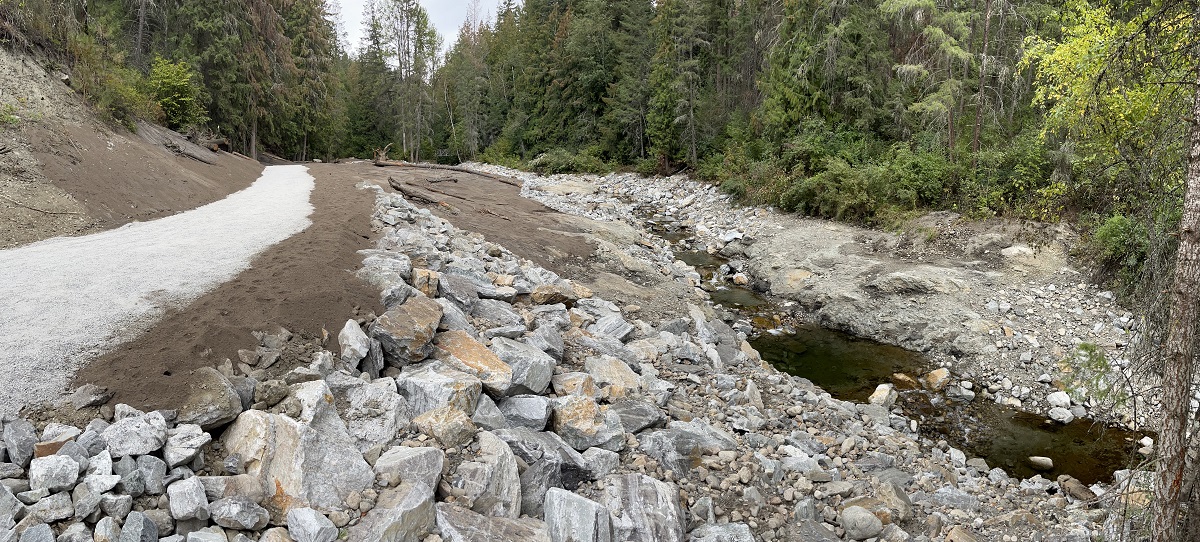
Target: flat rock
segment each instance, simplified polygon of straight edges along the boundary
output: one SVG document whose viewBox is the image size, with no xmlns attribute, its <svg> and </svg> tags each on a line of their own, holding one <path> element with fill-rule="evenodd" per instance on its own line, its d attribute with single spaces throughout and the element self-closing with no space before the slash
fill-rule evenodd
<svg viewBox="0 0 1200 542">
<path fill-rule="evenodd" d="M 550 538 L 544 522 L 531 518 L 514 519 L 497 517 L 487 517 L 465 508 L 446 503 L 437 503 L 436 508 L 436 523 L 445 542 L 503 542 L 510 541 L 533 542 L 549 542 Z"/>
<path fill-rule="evenodd" d="M 428 447 L 413 447 L 397 446 L 389 449 L 382 454 L 374 465 L 375 472 L 379 474 L 393 474 L 399 479 L 406 483 L 410 483 L 427 489 L 432 492 L 437 488 L 445 461 L 445 453 L 440 448 Z"/>
<path fill-rule="evenodd" d="M 373 322 L 370 329 L 370 337 L 381 342 L 387 363 L 400 367 L 425 359 L 432 351 L 431 343 L 442 316 L 442 308 L 438 303 L 427 297 L 415 296 L 408 299 L 403 303 L 387 311 Z"/>
<path fill-rule="evenodd" d="M 666 415 L 654 404 L 643 400 L 631 398 L 625 398 L 613 402 L 609 408 L 617 413 L 621 420 L 623 426 L 627 432 L 636 433 L 645 429 L 659 426 L 666 421 Z"/>
<path fill-rule="evenodd" d="M 667 428 L 642 434 L 639 438 L 641 449 L 650 456 L 655 458 L 666 468 L 674 470 L 678 476 L 690 471 L 693 461 L 705 454 L 713 455 L 723 451 L 731 451 L 737 449 L 737 443 L 733 437 L 703 421 L 695 420 L 691 422 L 671 421 Z"/>
<path fill-rule="evenodd" d="M 163 448 L 163 456 L 168 467 L 170 468 L 189 463 L 194 460 L 202 447 L 209 443 L 212 439 L 211 435 L 203 431 L 199 425 L 193 424 L 181 424 L 168 431 L 168 437 Z"/>
<path fill-rule="evenodd" d="M 611 475 L 603 479 L 603 485 L 600 503 L 612 512 L 614 539 L 633 542 L 683 541 L 685 537 L 685 524 L 677 487 L 673 484 L 659 481 L 642 474 L 627 474 L 623 475 Z"/>
<path fill-rule="evenodd" d="M 231 423 L 243 409 L 242 399 L 230 380 L 213 367 L 202 367 L 192 372 L 191 393 L 179 410 L 179 423 L 197 424 L 207 431 Z"/>
<path fill-rule="evenodd" d="M 349 531 L 349 540 L 406 542 L 421 540 L 435 528 L 435 516 L 434 501 L 435 489 L 418 480 L 405 480 L 400 486 L 382 490 L 373 508 L 354 526 Z M 422 472 L 418 476 L 428 476 L 433 474 Z M 440 465 L 436 475 L 440 477 Z"/>
<path fill-rule="evenodd" d="M 524 328 L 526 323 L 523 318 L 512 309 L 511 305 L 503 301 L 487 299 L 481 299 L 473 308 L 470 314 L 478 321 L 481 329 L 510 327 L 517 326 Z"/>
<path fill-rule="evenodd" d="M 31 490 L 45 489 L 52 493 L 72 489 L 78 480 L 79 466 L 75 460 L 67 456 L 59 455 L 53 455 L 45 457 L 32 459 L 29 469 L 29 481 Z"/>
<path fill-rule="evenodd" d="M 558 488 L 552 488 L 546 493 L 544 507 L 544 518 L 551 542 L 613 542 L 612 522 L 609 510 L 596 502 L 571 492 Z"/>
</svg>

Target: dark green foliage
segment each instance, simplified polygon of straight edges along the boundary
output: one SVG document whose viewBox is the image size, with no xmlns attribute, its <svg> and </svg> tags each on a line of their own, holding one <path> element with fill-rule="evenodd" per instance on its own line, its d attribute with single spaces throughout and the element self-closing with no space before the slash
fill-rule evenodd
<svg viewBox="0 0 1200 542">
<path fill-rule="evenodd" d="M 171 62 L 157 56 L 151 66 L 148 83 L 149 93 L 161 109 L 163 114 L 163 119 L 169 127 L 176 130 L 205 123 L 209 119 L 200 101 L 200 89 L 195 82 L 195 75 L 188 64 Z"/>
</svg>

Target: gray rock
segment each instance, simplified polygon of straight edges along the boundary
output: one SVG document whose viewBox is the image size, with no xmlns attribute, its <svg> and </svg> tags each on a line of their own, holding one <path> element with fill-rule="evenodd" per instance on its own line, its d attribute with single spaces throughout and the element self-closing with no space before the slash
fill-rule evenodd
<svg viewBox="0 0 1200 542">
<path fill-rule="evenodd" d="M 230 542 L 230 540 L 226 534 L 222 532 L 216 532 L 208 530 L 192 531 L 187 535 L 186 542 Z M 159 542 L 163 542 L 161 538 Z"/>
<path fill-rule="evenodd" d="M 42 523 L 29 528 L 24 531 L 19 538 L 19 542 L 56 542 L 56 538 L 52 529 L 49 525 Z"/>
<path fill-rule="evenodd" d="M 445 461 L 445 454 L 441 449 L 432 447 L 414 447 L 396 446 L 384 452 L 376 462 L 374 466 L 375 472 L 381 475 L 395 475 L 397 479 L 427 489 L 432 492 L 438 487 Z"/>
<path fill-rule="evenodd" d="M 99 421 L 103 424 L 92 428 L 93 424 L 89 424 L 89 428 L 82 433 L 76 440 L 88 453 L 89 455 L 94 456 L 106 447 L 106 443 L 100 433 L 109 425 L 99 420 L 94 420 L 94 422 Z"/>
<path fill-rule="evenodd" d="M 36 430 L 32 424 L 22 418 L 4 423 L 3 430 L 3 440 L 6 445 L 8 455 L 12 463 L 23 469 L 29 465 L 34 453 L 34 448 L 37 442 Z"/>
<path fill-rule="evenodd" d="M 606 388 L 609 397 L 616 398 L 629 396 L 641 389 L 642 379 L 627 363 L 616 357 L 605 355 L 586 358 L 584 363 L 586 372 L 592 376 L 596 383 Z"/>
<path fill-rule="evenodd" d="M 551 542 L 613 542 L 612 523 L 609 510 L 594 501 L 559 488 L 552 488 L 546 493 L 544 507 L 544 518 Z"/>
<path fill-rule="evenodd" d="M 499 408 L 507 423 L 507 427 L 526 427 L 538 432 L 546 428 L 551 412 L 551 402 L 548 398 L 537 395 L 523 395 L 507 398 L 500 403 Z"/>
<path fill-rule="evenodd" d="M 1048 471 L 1054 469 L 1054 464 L 1052 458 L 1041 456 L 1030 456 L 1028 460 L 1030 464 L 1035 470 Z"/>
<path fill-rule="evenodd" d="M 531 518 L 515 519 L 496 517 L 487 517 L 465 508 L 446 503 L 437 503 L 436 508 L 436 521 L 444 542 L 495 542 L 510 541 L 533 542 L 549 542 L 550 538 L 544 522 Z"/>
<path fill-rule="evenodd" d="M 111 425 L 102 432 L 101 436 L 107 444 L 108 450 L 113 457 L 119 457 L 145 455 L 161 449 L 167 438 L 167 424 L 160 412 L 152 412 L 144 414 L 132 416 L 121 419 Z M 229 390 L 235 398 L 240 410 L 240 401 L 230 386 Z"/>
<path fill-rule="evenodd" d="M 104 515 L 119 520 L 124 520 L 132 509 L 133 497 L 128 495 L 118 495 L 109 493 L 100 495 L 100 508 Z"/>
<path fill-rule="evenodd" d="M 561 333 L 554 326 L 544 325 L 539 327 L 531 334 L 524 339 L 526 344 L 547 354 L 557 361 L 561 361 L 562 359 L 565 347 Z"/>
<path fill-rule="evenodd" d="M 477 338 L 479 334 L 477 329 L 468 319 L 466 315 L 459 307 L 449 300 L 443 298 L 439 298 L 435 300 L 443 309 L 443 316 L 438 326 L 438 330 L 443 331 L 452 331 L 454 330 L 466 332 L 471 336 Z"/>
<path fill-rule="evenodd" d="M 1063 391 L 1056 391 L 1047 395 L 1046 400 L 1049 405 L 1054 408 L 1058 408 L 1069 409 L 1072 401 L 1069 394 Z"/>
<path fill-rule="evenodd" d="M 434 487 L 427 486 L 424 481 L 406 479 L 399 487 L 382 490 L 375 505 L 349 532 L 349 540 L 375 540 L 400 542 L 421 540 L 435 528 Z M 418 475 L 428 478 L 440 476 L 440 462 L 436 472 L 422 472 Z"/>
<path fill-rule="evenodd" d="M 258 478 L 264 488 L 273 488 L 280 498 L 293 498 L 319 509 L 331 509 L 342 506 L 349 494 L 370 487 L 374 480 L 374 473 L 358 450 L 331 401 L 332 394 L 324 380 L 293 385 L 293 395 L 300 403 L 300 414 L 295 418 L 252 410 L 244 413 L 226 431 L 222 438 L 226 452 L 242 458 L 246 465 L 246 473 Z"/>
<path fill-rule="evenodd" d="M 600 479 L 616 470 L 620 462 L 620 454 L 616 452 L 599 448 L 589 448 L 581 453 L 588 466 L 591 479 Z"/>
<path fill-rule="evenodd" d="M 75 510 L 73 501 L 69 492 L 60 492 L 41 499 L 28 508 L 28 515 L 33 517 L 38 520 L 48 523 L 52 523 L 73 517 Z"/>
<path fill-rule="evenodd" d="M 114 465 L 114 472 L 122 477 L 117 486 L 117 490 L 122 493 L 136 497 L 145 494 L 146 490 L 145 474 L 137 467 L 137 463 L 132 456 L 126 456 Z"/>
<path fill-rule="evenodd" d="M 311 508 L 301 507 L 290 508 L 287 515 L 288 523 L 288 531 L 295 542 L 332 542 L 338 537 L 338 530 L 333 522 L 319 512 Z"/>
<path fill-rule="evenodd" d="M 195 459 L 201 448 L 212 440 L 211 436 L 202 430 L 200 426 L 195 424 L 182 424 L 169 430 L 167 439 L 163 449 L 163 455 L 167 466 L 171 468 L 188 463 Z"/>
<path fill-rule="evenodd" d="M 672 421 L 668 424 L 668 428 L 647 433 L 639 437 L 641 449 L 650 456 L 658 460 L 664 467 L 675 471 L 676 475 L 684 475 L 691 470 L 692 462 L 702 455 L 734 450 L 738 444 L 731 436 L 703 421 L 696 420 L 691 422 Z"/>
<path fill-rule="evenodd" d="M 93 534 L 93 538 L 94 542 L 118 542 L 120 535 L 120 526 L 117 520 L 111 517 L 103 517 L 96 525 Z"/>
<path fill-rule="evenodd" d="M 258 477 L 247 474 L 240 474 L 231 476 L 199 476 L 201 483 L 204 487 L 206 495 L 210 502 L 222 499 L 227 497 L 240 496 L 246 497 L 255 502 L 262 502 L 266 500 L 268 495 L 261 481 Z"/>
<path fill-rule="evenodd" d="M 511 394 L 543 394 L 549 385 L 556 363 L 555 358 L 536 347 L 510 339 L 502 337 L 496 337 L 492 339 L 490 348 L 501 360 L 511 366 L 513 372 Z"/>
<path fill-rule="evenodd" d="M 475 459 L 461 463 L 456 471 L 450 476 L 450 485 L 461 493 L 462 504 L 477 512 L 489 516 L 516 518 L 520 515 L 521 509 L 522 488 L 515 456 L 506 442 L 489 432 L 483 431 L 478 434 L 479 454 Z"/>
<path fill-rule="evenodd" d="M 978 509 L 980 505 L 977 498 L 959 489 L 947 486 L 938 489 L 930 495 L 930 500 L 938 505 L 947 507 L 956 508 L 966 511 L 974 511 Z"/>
<path fill-rule="evenodd" d="M 480 327 L 484 329 L 521 326 L 519 327 L 525 328 L 525 320 L 513 310 L 509 304 L 500 300 L 481 299 L 474 306 L 470 314 L 481 323 Z"/>
<path fill-rule="evenodd" d="M 13 463 L 0 463 L 0 479 L 14 479 L 22 477 L 25 475 L 25 470 L 18 465 Z"/>
<path fill-rule="evenodd" d="M 451 407 L 444 407 L 421 414 L 413 419 L 413 423 L 420 432 L 433 438 L 445 448 L 456 447 L 472 439 L 477 429 L 467 415 L 459 409 Z"/>
<path fill-rule="evenodd" d="M 175 528 L 175 522 L 171 516 L 169 510 L 163 509 L 149 509 L 142 512 L 146 517 L 155 524 L 160 535 L 166 536 L 172 534 Z M 180 522 L 185 524 L 188 522 Z"/>
<path fill-rule="evenodd" d="M 454 274 L 444 273 L 440 278 L 438 286 L 439 298 L 445 298 L 450 300 L 464 312 L 470 312 L 479 300 L 479 292 L 474 283 L 465 277 Z"/>
<path fill-rule="evenodd" d="M 1048 414 L 1051 419 L 1062 424 L 1068 424 L 1074 421 L 1075 417 L 1073 413 L 1066 408 L 1059 407 L 1051 408 Z"/>
<path fill-rule="evenodd" d="M 743 523 L 726 523 L 728 524 L 716 525 L 707 524 L 701 526 L 693 531 L 689 535 L 689 542 L 754 542 L 755 538 L 750 530 L 749 526 Z"/>
<path fill-rule="evenodd" d="M 421 296 L 415 296 L 408 299 L 403 303 L 387 311 L 373 322 L 370 329 L 370 337 L 381 342 L 387 363 L 400 367 L 425 359 L 433 350 L 431 343 L 442 316 L 442 307 L 431 299 Z"/>
<path fill-rule="evenodd" d="M 481 394 L 479 398 L 477 406 L 471 418 L 476 425 L 485 430 L 490 430 L 502 429 L 510 427 L 508 422 L 504 415 L 491 398 L 485 394 Z"/>
<path fill-rule="evenodd" d="M 101 498 L 101 493 L 93 491 L 88 485 L 84 484 L 77 485 L 72 493 L 72 501 L 74 509 L 74 517 L 78 519 L 86 518 L 94 514 L 99 509 Z"/>
<path fill-rule="evenodd" d="M 228 379 L 216 369 L 211 367 L 202 367 L 192 372 L 192 392 L 179 410 L 179 423 L 196 424 L 207 430 L 223 426 L 233 421 L 243 410 L 242 398 L 238 391 Z"/>
<path fill-rule="evenodd" d="M 131 512 L 122 527 L 119 542 L 157 542 L 159 538 L 159 529 L 155 522 L 141 512 Z"/>
<path fill-rule="evenodd" d="M 185 480 L 175 482 L 167 487 L 171 516 L 177 520 L 200 519 L 207 519 L 211 516 L 208 507 L 209 503 L 203 485 L 197 477 L 192 477 Z"/>
<path fill-rule="evenodd" d="M 569 446 L 559 437 L 553 433 L 545 432 L 536 432 L 524 427 L 500 430 L 494 433 L 507 442 L 515 455 L 520 458 L 523 465 L 520 469 L 522 513 L 534 517 L 541 517 L 546 492 L 552 487 L 558 487 L 575 490 L 583 481 L 593 479 L 590 466 L 581 454 Z"/>
<path fill-rule="evenodd" d="M 75 460 L 67 456 L 56 455 L 34 458 L 30 464 L 29 471 L 30 489 L 35 490 L 46 489 L 52 493 L 72 489 L 78 481 L 79 465 Z"/>
<path fill-rule="evenodd" d="M 894 482 L 881 482 L 877 491 L 878 499 L 895 512 L 895 518 L 900 522 L 904 522 L 911 518 L 913 513 L 913 506 L 909 497 L 900 485 Z"/>
<path fill-rule="evenodd" d="M 840 524 L 845 531 L 847 537 L 853 540 L 864 540 L 875 537 L 883 531 L 883 525 L 881 520 L 868 510 L 859 506 L 851 506 L 843 510 L 840 517 Z"/>
<path fill-rule="evenodd" d="M 0 485 L 0 518 L 8 517 L 18 521 L 24 517 L 25 513 L 25 505 L 17 499 L 7 485 Z"/>
<path fill-rule="evenodd" d="M 404 415 L 408 409 L 405 399 L 398 394 L 395 380 L 390 378 L 382 378 L 369 382 L 340 373 L 332 373 L 326 380 L 337 399 L 345 404 L 341 411 L 348 430 L 360 452 L 364 452 L 376 446 L 386 445 L 394 439 L 398 431 L 408 426 L 410 422 Z"/>
<path fill-rule="evenodd" d="M 145 487 L 145 492 L 152 495 L 160 495 L 166 490 L 167 478 L 167 466 L 164 461 L 154 456 L 146 455 L 138 457 L 136 462 L 137 468 L 142 474 Z"/>
<path fill-rule="evenodd" d="M 612 403 L 609 408 L 617 413 L 621 420 L 623 426 L 627 432 L 636 433 L 647 428 L 661 426 L 666 420 L 666 416 L 655 404 L 639 399 L 625 398 Z"/>
<path fill-rule="evenodd" d="M 597 334 L 607 335 L 623 342 L 633 335 L 635 328 L 618 314 L 611 314 L 598 319 L 595 323 L 588 327 L 588 331 Z"/>
<path fill-rule="evenodd" d="M 576 450 L 581 451 L 591 447 L 600 447 L 617 451 L 623 448 L 625 431 L 616 412 L 601 410 L 598 404 L 592 398 L 572 395 L 556 398 L 553 402 L 553 416 L 551 422 L 552 430 Z"/>
<path fill-rule="evenodd" d="M 790 539 L 799 541 L 810 542 L 841 542 L 841 539 L 817 521 L 813 519 L 805 519 L 796 521 L 787 527 Z"/>
<path fill-rule="evenodd" d="M 457 408 L 465 412 L 474 412 L 482 390 L 482 382 L 474 376 L 452 368 L 440 361 L 431 361 L 423 364 L 406 367 L 396 379 L 400 394 L 406 399 L 408 407 L 408 417 L 413 418 L 428 411 L 447 406 Z"/>
<path fill-rule="evenodd" d="M 211 503 L 208 508 L 214 522 L 222 527 L 231 529 L 255 531 L 263 529 L 269 521 L 269 515 L 268 511 L 249 498 L 240 496 L 233 496 L 220 499 Z"/>
<path fill-rule="evenodd" d="M 640 473 L 639 474 L 611 475 L 603 479 L 603 486 L 600 503 L 613 512 L 613 523 L 614 539 L 633 542 L 683 541 L 685 537 L 684 515 L 679 500 L 679 490 L 672 484 L 656 480 Z"/>
<path fill-rule="evenodd" d="M 370 354 L 371 340 L 355 320 L 348 320 L 338 335 L 338 342 L 340 346 L 340 356 L 342 361 L 352 368 L 357 368 L 360 362 Z"/>
</svg>

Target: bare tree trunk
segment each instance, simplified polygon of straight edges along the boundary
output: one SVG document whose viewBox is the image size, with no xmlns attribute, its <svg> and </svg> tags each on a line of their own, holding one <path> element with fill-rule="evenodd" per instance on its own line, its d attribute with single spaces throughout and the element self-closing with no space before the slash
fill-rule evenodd
<svg viewBox="0 0 1200 542">
<path fill-rule="evenodd" d="M 972 139 L 972 171 L 976 170 L 978 165 L 978 159 L 980 140 L 979 142 L 983 114 L 984 100 L 984 88 L 985 66 L 989 42 L 991 17 L 992 0 L 987 0 L 985 4 L 983 39 L 979 75 L 979 93 L 977 99 L 975 122 Z"/>
<path fill-rule="evenodd" d="M 257 130 L 258 121 L 256 113 L 251 113 L 251 126 L 250 143 L 249 154 L 251 158 L 256 160 L 258 159 L 257 146 L 258 145 Z"/>
<path fill-rule="evenodd" d="M 135 61 L 138 66 L 144 68 L 146 67 L 144 46 L 147 18 L 147 6 L 151 0 L 139 0 L 137 19 L 137 30 L 135 38 Z"/>
<path fill-rule="evenodd" d="M 1200 316 L 1200 212 L 1200 103 L 1200 74 L 1198 74 L 1193 107 L 1186 178 L 1187 184 L 1181 221 L 1176 268 L 1171 291 L 1171 309 L 1162 373 L 1162 423 L 1160 428 L 1152 536 L 1154 542 L 1175 542 L 1180 540 L 1179 519 L 1180 499 L 1185 478 L 1187 436 L 1197 321 Z"/>
</svg>

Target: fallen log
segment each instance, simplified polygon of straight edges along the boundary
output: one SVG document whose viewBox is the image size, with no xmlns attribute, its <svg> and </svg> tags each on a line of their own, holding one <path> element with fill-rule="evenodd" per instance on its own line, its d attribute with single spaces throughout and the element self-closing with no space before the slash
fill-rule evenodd
<svg viewBox="0 0 1200 542">
<path fill-rule="evenodd" d="M 521 187 L 521 183 L 513 179 L 507 177 L 481 172 L 473 171 L 465 168 L 436 164 L 415 163 L 404 161 L 394 161 L 386 159 L 386 154 L 382 152 L 377 152 L 377 157 L 373 164 L 378 167 L 404 167 L 424 169 L 430 169 L 445 170 L 480 176 L 519 188 Z"/>
</svg>

